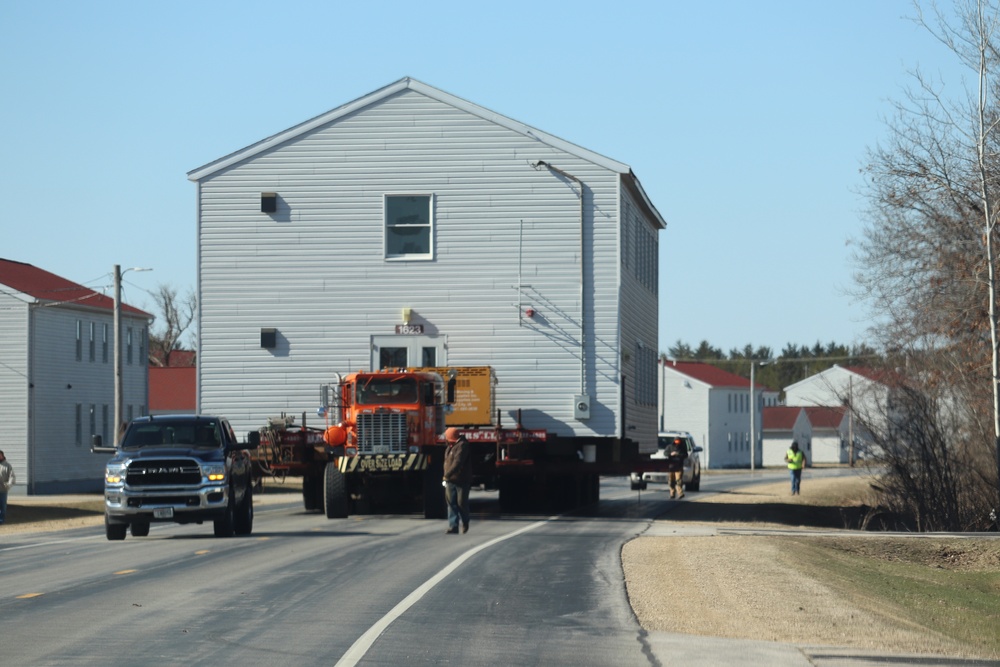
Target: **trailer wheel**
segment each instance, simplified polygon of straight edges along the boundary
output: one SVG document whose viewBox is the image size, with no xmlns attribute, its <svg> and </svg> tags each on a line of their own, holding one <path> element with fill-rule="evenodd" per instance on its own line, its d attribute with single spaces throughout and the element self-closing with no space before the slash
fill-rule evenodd
<svg viewBox="0 0 1000 667">
<path fill-rule="evenodd" d="M 111 523 L 107 515 L 105 515 L 106 536 L 109 541 L 120 541 L 125 539 L 129 525 L 123 524 Z"/>
<path fill-rule="evenodd" d="M 302 492 L 304 509 L 309 511 L 316 510 L 322 510 L 324 503 L 324 494 L 323 477 L 318 475 L 307 475 L 303 477 L 302 488 Z"/>
<path fill-rule="evenodd" d="M 143 537 L 148 536 L 150 530 L 150 526 L 149 522 L 141 522 L 137 521 L 130 524 L 130 532 L 133 537 Z"/>
<path fill-rule="evenodd" d="M 348 517 L 348 499 L 344 475 L 334 463 L 330 462 L 325 466 L 324 485 L 325 512 L 328 519 L 343 518 Z"/>
</svg>

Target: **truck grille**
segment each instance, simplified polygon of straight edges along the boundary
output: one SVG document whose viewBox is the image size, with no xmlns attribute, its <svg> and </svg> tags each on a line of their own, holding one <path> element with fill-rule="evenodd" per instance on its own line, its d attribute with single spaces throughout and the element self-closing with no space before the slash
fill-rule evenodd
<svg viewBox="0 0 1000 667">
<path fill-rule="evenodd" d="M 403 453 L 407 451 L 407 439 L 408 435 L 406 415 L 401 413 L 380 413 L 376 414 L 364 414 L 358 415 L 357 422 L 358 452 L 364 454 Z"/>
<path fill-rule="evenodd" d="M 126 480 L 126 485 L 139 487 L 160 486 L 197 485 L 201 483 L 201 470 L 197 462 L 190 459 L 159 459 L 132 461 L 129 465 Z"/>
</svg>

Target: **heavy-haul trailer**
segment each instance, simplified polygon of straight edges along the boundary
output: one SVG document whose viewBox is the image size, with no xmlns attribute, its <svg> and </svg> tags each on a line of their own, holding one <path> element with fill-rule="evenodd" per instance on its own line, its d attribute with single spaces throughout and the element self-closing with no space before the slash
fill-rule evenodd
<svg viewBox="0 0 1000 667">
<path fill-rule="evenodd" d="M 639 455 L 637 443 L 626 439 L 559 435 L 544 430 L 523 427 L 518 409 L 515 425 L 506 428 L 495 405 L 496 377 L 491 367 L 398 368 L 350 374 L 321 389 L 321 409 L 326 424 L 322 427 L 307 427 L 304 412 L 301 425 L 287 415 L 271 419 L 260 431 L 260 444 L 254 453 L 257 479 L 266 475 L 301 477 L 304 508 L 324 511 L 328 518 L 343 518 L 349 514 L 388 511 L 423 511 L 426 518 L 442 518 L 446 512 L 441 484 L 445 444 L 441 436 L 446 427 L 456 426 L 471 444 L 474 484 L 498 491 L 501 511 L 568 510 L 598 502 L 601 476 L 627 476 L 632 472 L 662 471 L 666 462 Z"/>
</svg>

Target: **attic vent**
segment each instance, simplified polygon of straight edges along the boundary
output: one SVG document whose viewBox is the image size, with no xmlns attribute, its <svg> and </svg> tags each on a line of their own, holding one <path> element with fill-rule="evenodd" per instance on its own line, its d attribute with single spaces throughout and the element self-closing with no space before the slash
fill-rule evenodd
<svg viewBox="0 0 1000 667">
<path fill-rule="evenodd" d="M 263 192 L 261 195 L 261 212 L 268 213 L 274 213 L 277 209 L 277 193 L 271 192 Z"/>
</svg>

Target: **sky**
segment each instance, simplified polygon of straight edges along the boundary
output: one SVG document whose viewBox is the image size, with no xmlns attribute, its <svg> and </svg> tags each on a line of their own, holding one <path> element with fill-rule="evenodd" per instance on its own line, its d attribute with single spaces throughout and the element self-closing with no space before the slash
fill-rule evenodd
<svg viewBox="0 0 1000 667">
<path fill-rule="evenodd" d="M 953 56 L 912 19 L 916 12 L 908 0 L 777 1 L 509 2 L 281 2 L 178 0 L 173 2 L 12 0 L 0 3 L 0 176 L 4 204 L 0 219 L 0 258 L 29 263 L 110 295 L 113 266 L 153 268 L 123 275 L 123 300 L 155 313 L 151 293 L 164 284 L 183 294 L 196 287 L 196 189 L 187 172 L 408 76 L 628 165 L 669 225 L 660 235 L 660 349 L 704 341 L 727 352 L 745 347 L 866 343 L 871 322 L 868 304 L 854 296 L 854 244 L 863 235 L 865 202 L 860 192 L 865 152 L 887 136 L 884 123 L 917 69 L 959 81 Z"/>
</svg>

